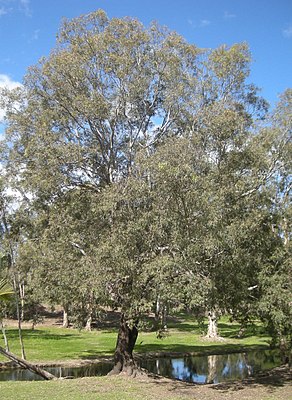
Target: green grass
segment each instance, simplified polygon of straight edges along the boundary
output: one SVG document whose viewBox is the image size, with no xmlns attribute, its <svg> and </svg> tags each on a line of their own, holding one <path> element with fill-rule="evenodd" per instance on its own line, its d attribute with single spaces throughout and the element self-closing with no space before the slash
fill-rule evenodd
<svg viewBox="0 0 292 400">
<path fill-rule="evenodd" d="M 159 393 L 154 386 L 149 394 L 149 384 L 145 386 L 133 379 L 122 379 L 118 377 L 104 378 L 85 378 L 73 380 L 67 380 L 44 382 L 1 382 L 1 398 L 8 400 L 26 400 L 30 399 L 53 400 L 118 400 L 125 400 L 166 399 L 173 400 L 185 398 L 180 396 L 173 395 L 167 391 L 164 396 L 160 389 Z"/>
<path fill-rule="evenodd" d="M 135 353 L 162 352 L 178 352 L 182 353 L 193 352 L 225 352 L 239 350 L 242 348 L 251 348 L 267 347 L 270 339 L 263 329 L 261 325 L 255 325 L 247 330 L 244 338 L 240 339 L 236 337 L 240 326 L 235 323 L 230 323 L 227 319 L 223 319 L 219 324 L 219 333 L 226 339 L 222 342 L 212 342 L 204 340 L 201 334 L 201 327 L 191 318 L 185 316 L 181 316 L 169 324 L 169 331 L 165 338 L 161 339 L 157 338 L 155 332 L 141 332 L 138 337 L 135 349 Z M 40 325 L 34 330 L 28 329 L 23 329 L 23 335 L 27 359 L 34 362 L 59 362 L 73 360 L 93 359 L 102 356 L 112 355 L 115 347 L 117 333 L 117 329 L 113 328 L 94 330 L 92 332 L 80 331 L 76 329 L 66 329 L 59 327 L 44 327 Z M 10 346 L 10 350 L 16 354 L 20 354 L 18 335 L 17 329 L 7 329 L 7 334 Z M 5 346 L 1 338 L 0 345 Z"/>
<path fill-rule="evenodd" d="M 2 382 L 0 387 L 1 399 L 10 400 L 29 400 L 33 399 L 50 400 L 162 400 L 224 400 L 228 399 L 237 400 L 288 400 L 290 391 L 288 384 L 272 387 L 269 385 L 254 385 L 238 386 L 235 384 L 228 387 L 224 386 L 220 389 L 215 387 L 208 387 L 200 385 L 191 385 L 186 383 L 175 381 L 167 381 L 163 379 L 146 379 L 140 378 L 134 379 L 121 376 L 103 377 L 82 378 L 70 380 L 23 382 Z"/>
</svg>

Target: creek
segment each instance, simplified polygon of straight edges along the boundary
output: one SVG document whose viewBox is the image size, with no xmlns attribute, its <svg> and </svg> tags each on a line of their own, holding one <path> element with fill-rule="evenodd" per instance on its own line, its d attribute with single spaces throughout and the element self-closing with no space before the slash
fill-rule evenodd
<svg viewBox="0 0 292 400">
<path fill-rule="evenodd" d="M 167 377 L 184 381 L 203 384 L 210 383 L 218 383 L 233 380 L 239 380 L 254 376 L 257 372 L 267 370 L 277 366 L 281 365 L 281 359 L 278 351 L 264 350 L 248 351 L 250 352 L 224 354 L 216 355 L 167 357 L 159 358 L 143 359 L 139 361 L 139 365 L 150 372 Z M 74 377 L 74 378 L 105 375 L 110 371 L 112 367 L 111 363 L 105 362 L 101 362 L 78 367 L 45 367 L 43 368 L 58 377 Z M 12 380 L 16 381 L 25 380 L 43 380 L 41 377 L 27 370 L 16 368 L 0 370 L 0 381 L 5 381 Z"/>
</svg>

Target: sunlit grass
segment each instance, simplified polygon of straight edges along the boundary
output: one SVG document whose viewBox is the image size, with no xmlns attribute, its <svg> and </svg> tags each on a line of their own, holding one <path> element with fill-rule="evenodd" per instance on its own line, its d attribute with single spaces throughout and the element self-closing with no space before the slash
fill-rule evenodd
<svg viewBox="0 0 292 400">
<path fill-rule="evenodd" d="M 219 333 L 225 340 L 220 342 L 205 340 L 201 332 L 206 330 L 206 325 L 202 327 L 197 324 L 194 319 L 180 315 L 176 320 L 172 320 L 169 324 L 169 328 L 167 333 L 163 339 L 157 338 L 156 332 L 140 332 L 135 349 L 135 353 L 158 352 L 179 352 L 183 353 L 192 352 L 223 352 L 240 350 L 242 348 L 250 348 L 267 347 L 270 339 L 261 325 L 256 325 L 252 326 L 247 329 L 243 338 L 238 338 L 237 334 L 240 326 L 236 323 L 231 323 L 225 318 L 219 324 Z M 92 359 L 113 354 L 116 342 L 117 328 L 100 329 L 89 332 L 71 328 L 67 329 L 56 326 L 49 327 L 40 325 L 35 330 L 23 329 L 23 335 L 27 359 L 36 362 L 58 362 L 72 360 Z M 20 349 L 17 329 L 7 329 L 7 335 L 11 351 L 20 355 Z M 1 337 L 0 345 L 4 347 L 4 342 Z"/>
</svg>

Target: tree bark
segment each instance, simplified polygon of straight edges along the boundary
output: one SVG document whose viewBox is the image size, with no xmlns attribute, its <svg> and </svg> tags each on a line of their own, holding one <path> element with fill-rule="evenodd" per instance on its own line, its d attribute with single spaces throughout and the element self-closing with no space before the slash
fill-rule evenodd
<svg viewBox="0 0 292 400">
<path fill-rule="evenodd" d="M 92 303 L 88 303 L 87 305 L 88 315 L 87 313 L 87 318 L 85 326 L 85 330 L 87 331 L 91 331 L 91 330 L 93 311 Z"/>
<path fill-rule="evenodd" d="M 21 318 L 20 302 L 20 298 L 19 293 L 17 290 L 17 286 L 16 277 L 14 277 L 14 288 L 16 295 L 16 310 L 18 322 L 18 329 L 20 345 L 21 349 L 22 359 L 25 360 L 26 358 L 25 350 L 24 345 L 22 333 Z M 19 285 L 18 287 L 20 287 Z"/>
<path fill-rule="evenodd" d="M 69 307 L 66 305 L 64 305 L 63 308 L 63 326 L 64 328 L 68 328 L 69 326 L 69 322 L 68 311 Z"/>
<path fill-rule="evenodd" d="M 0 320 L 1 328 L 4 340 L 5 347 L 6 351 L 9 351 L 9 346 L 6 334 L 5 328 L 2 320 Z"/>
<path fill-rule="evenodd" d="M 208 331 L 206 337 L 209 338 L 218 338 L 217 320 L 217 316 L 215 311 L 213 310 L 208 312 Z"/>
<path fill-rule="evenodd" d="M 92 317 L 92 315 L 90 314 L 87 319 L 85 327 L 86 332 L 87 331 L 91 331 Z"/>
<path fill-rule="evenodd" d="M 132 327 L 129 326 L 127 322 L 124 314 L 122 314 L 121 317 L 119 330 L 117 340 L 115 352 L 114 357 L 114 366 L 108 375 L 115 375 L 124 372 L 129 375 L 136 376 L 138 369 L 133 357 L 133 351 L 138 335 L 138 330 L 136 324 Z"/>
<path fill-rule="evenodd" d="M 3 355 L 11 360 L 21 367 L 29 370 L 41 376 L 46 380 L 58 379 L 55 376 L 39 367 L 28 362 L 28 361 L 18 358 L 17 356 L 10 352 L 6 350 L 0 346 L 0 354 L 4 354 Z"/>
</svg>

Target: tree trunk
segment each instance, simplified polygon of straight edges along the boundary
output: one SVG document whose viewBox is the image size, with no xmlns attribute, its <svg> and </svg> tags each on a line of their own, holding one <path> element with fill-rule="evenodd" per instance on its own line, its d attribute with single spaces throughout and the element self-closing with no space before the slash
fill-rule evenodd
<svg viewBox="0 0 292 400">
<path fill-rule="evenodd" d="M 216 312 L 213 310 L 208 312 L 208 331 L 206 337 L 209 338 L 218 338 L 217 319 Z"/>
<path fill-rule="evenodd" d="M 85 327 L 86 332 L 87 331 L 91 331 L 92 318 L 92 314 L 90 314 L 87 319 Z"/>
<path fill-rule="evenodd" d="M 24 303 L 25 295 L 25 288 L 24 283 L 19 283 L 19 290 L 20 308 L 21 312 L 20 313 L 20 319 L 22 323 L 24 320 L 24 309 L 25 301 Z"/>
<path fill-rule="evenodd" d="M 138 335 L 138 330 L 135 325 L 133 327 L 129 327 L 124 314 L 122 314 L 121 317 L 119 330 L 117 340 L 115 352 L 114 357 L 114 366 L 108 375 L 113 375 L 125 372 L 129 375 L 135 376 L 137 372 L 137 367 L 133 357 L 133 351 Z"/>
<path fill-rule="evenodd" d="M 68 328 L 69 326 L 68 310 L 68 306 L 66 305 L 64 305 L 63 308 L 63 326 L 64 328 Z"/>
<path fill-rule="evenodd" d="M 93 311 L 92 303 L 91 302 L 87 304 L 87 318 L 85 328 L 86 331 L 91 331 L 91 330 Z"/>
<path fill-rule="evenodd" d="M 6 334 L 5 328 L 2 320 L 0 320 L 1 328 L 4 340 L 5 347 L 6 351 L 9 351 L 9 346 Z"/>
<path fill-rule="evenodd" d="M 22 359 L 25 360 L 26 358 L 24 344 L 22 335 L 21 316 L 21 312 L 19 304 L 20 301 L 19 294 L 16 288 L 17 288 L 16 278 L 14 278 L 14 285 L 16 296 L 16 310 L 18 322 L 18 330 L 20 345 L 21 349 Z"/>
<path fill-rule="evenodd" d="M 156 301 L 155 318 L 155 326 L 158 331 L 158 337 L 163 337 L 163 332 L 164 334 L 167 330 L 167 305 L 162 303 L 161 303 L 159 294 Z"/>
<path fill-rule="evenodd" d="M 15 355 L 6 350 L 0 346 L 0 354 L 4 354 L 3 355 L 11 360 L 21 367 L 29 370 L 41 376 L 46 380 L 58 379 L 55 376 L 39 367 L 34 365 L 30 363 L 25 360 L 19 358 Z"/>
</svg>

